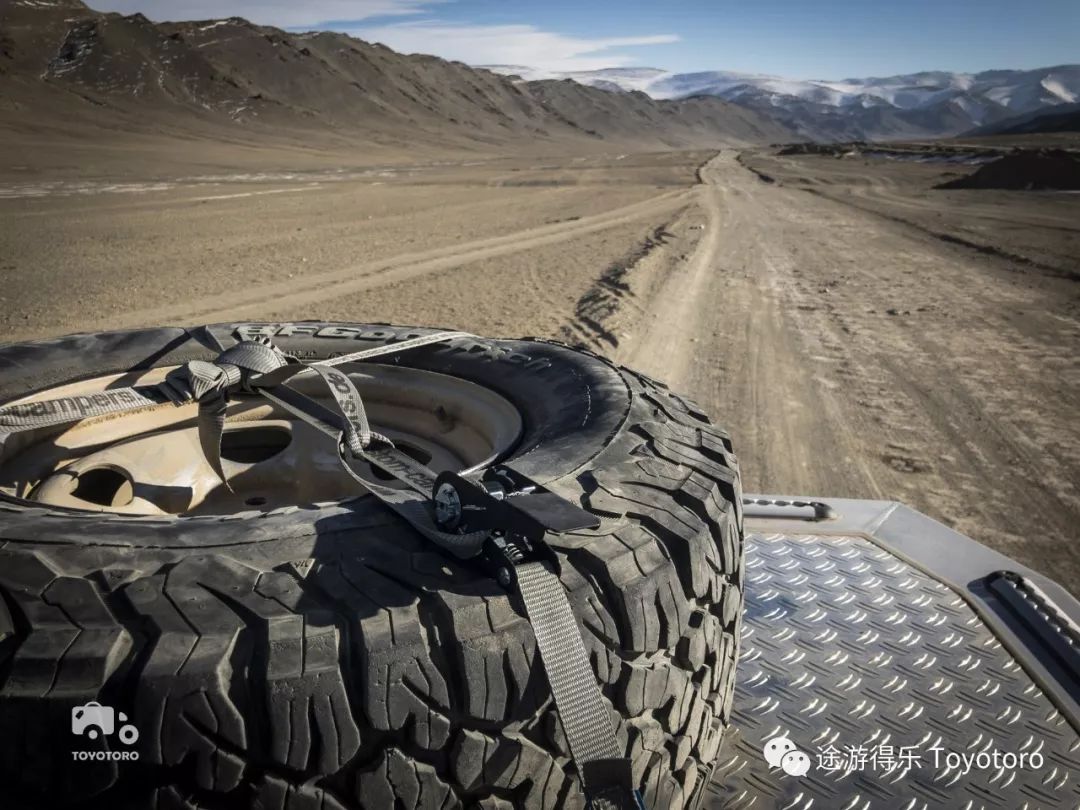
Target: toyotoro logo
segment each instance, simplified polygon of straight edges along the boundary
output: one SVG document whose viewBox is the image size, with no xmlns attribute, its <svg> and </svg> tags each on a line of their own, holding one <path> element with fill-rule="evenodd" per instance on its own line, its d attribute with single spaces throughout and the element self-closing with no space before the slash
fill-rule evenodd
<svg viewBox="0 0 1080 810">
<path fill-rule="evenodd" d="M 71 731 L 74 735 L 87 737 L 92 740 L 117 735 L 121 743 L 128 746 L 134 745 L 139 737 L 139 732 L 133 724 L 127 723 L 128 717 L 122 712 L 117 712 L 114 708 L 92 701 L 86 704 L 74 707 L 71 714 Z M 129 750 L 114 751 L 99 750 L 95 751 L 73 751 L 73 760 L 138 760 L 138 752 Z M 121 724 L 117 730 L 117 719 Z"/>
</svg>

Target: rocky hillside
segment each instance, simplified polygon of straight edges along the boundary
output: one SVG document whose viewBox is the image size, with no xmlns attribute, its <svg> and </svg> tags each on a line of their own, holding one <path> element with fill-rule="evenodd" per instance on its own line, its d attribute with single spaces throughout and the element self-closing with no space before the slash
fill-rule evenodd
<svg viewBox="0 0 1080 810">
<path fill-rule="evenodd" d="M 1006 119 L 997 123 L 971 131 L 968 135 L 1016 135 L 1054 133 L 1080 133 L 1080 103 L 1073 103 Z"/>
<path fill-rule="evenodd" d="M 155 23 L 140 15 L 125 16 L 95 12 L 76 0 L 5 0 L 0 5 L 0 134 L 79 132 L 89 139 L 121 130 L 126 136 L 154 135 L 256 141 L 266 138 L 342 146 L 364 144 L 376 152 L 398 148 L 486 151 L 573 142 L 583 147 L 676 148 L 790 140 L 795 133 L 764 115 L 719 99 L 655 100 L 642 93 L 614 93 L 568 81 L 528 82 L 428 56 L 399 54 L 385 47 L 334 33 L 289 33 L 236 18 L 205 22 Z"/>
</svg>

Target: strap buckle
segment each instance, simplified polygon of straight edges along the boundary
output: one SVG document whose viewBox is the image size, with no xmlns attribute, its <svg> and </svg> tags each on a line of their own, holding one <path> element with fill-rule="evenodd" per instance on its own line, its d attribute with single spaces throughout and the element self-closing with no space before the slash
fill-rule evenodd
<svg viewBox="0 0 1080 810">
<path fill-rule="evenodd" d="M 533 542 L 540 542 L 547 532 L 561 533 L 598 527 L 601 523 L 596 516 L 511 469 L 502 467 L 487 471 L 480 479 L 470 479 L 453 472 L 443 472 L 436 477 L 432 495 L 440 528 L 449 531 L 466 531 L 491 530 L 524 537 Z"/>
<path fill-rule="evenodd" d="M 645 810 L 644 799 L 634 783 L 631 760 L 625 758 L 598 759 L 583 763 L 581 767 L 583 782 L 587 787 L 588 810 Z"/>
<path fill-rule="evenodd" d="M 436 477 L 432 492 L 436 521 L 442 530 L 468 533 L 482 531 L 491 533 L 484 545 L 483 558 L 497 580 L 506 588 L 515 581 L 514 568 L 530 562 L 548 562 L 557 573 L 560 569 L 557 556 L 544 541 L 548 532 L 559 534 L 584 529 L 596 529 L 601 523 L 596 516 L 536 483 L 524 475 L 505 467 L 488 470 L 480 479 L 471 479 L 452 472 L 443 472 Z"/>
</svg>

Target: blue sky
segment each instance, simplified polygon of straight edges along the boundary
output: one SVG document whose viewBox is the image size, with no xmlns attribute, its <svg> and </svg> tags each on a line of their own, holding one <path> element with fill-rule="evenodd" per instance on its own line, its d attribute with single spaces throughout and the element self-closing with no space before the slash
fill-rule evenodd
<svg viewBox="0 0 1080 810">
<path fill-rule="evenodd" d="M 716 70 L 768 73 L 795 78 L 840 78 L 890 75 L 925 70 L 977 71 L 995 68 L 1032 68 L 1080 61 L 1080 0 L 903 0 L 885 3 L 878 0 L 815 2 L 788 0 L 619 0 L 615 2 L 586 2 L 570 0 L 309 0 L 90 0 L 90 5 L 101 10 L 140 11 L 153 19 L 208 19 L 234 15 L 285 28 L 342 30 L 408 52 L 426 52 L 474 64 L 515 64 L 555 71 L 641 65 L 677 71 Z"/>
</svg>

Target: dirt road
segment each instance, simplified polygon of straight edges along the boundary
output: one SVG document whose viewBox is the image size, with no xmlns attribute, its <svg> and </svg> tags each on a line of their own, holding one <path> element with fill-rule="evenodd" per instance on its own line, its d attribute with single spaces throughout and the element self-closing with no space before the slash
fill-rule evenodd
<svg viewBox="0 0 1080 810">
<path fill-rule="evenodd" d="M 617 155 L 438 166 L 329 179 L 321 175 L 197 179 L 128 193 L 56 192 L 0 200 L 3 297 L 2 340 L 139 324 L 247 319 L 325 318 L 439 325 L 495 335 L 546 335 L 589 346 L 684 390 L 733 433 L 748 492 L 900 499 L 1076 589 L 1080 579 L 1080 301 L 1077 283 L 1055 269 L 1080 229 L 1060 198 L 1003 195 L 976 197 L 966 220 L 962 196 L 907 191 L 873 167 L 835 161 L 769 163 L 768 155 L 751 156 L 776 177 L 766 183 L 727 150 L 696 173 L 703 154 Z M 949 216 L 968 241 L 994 239 L 1006 220 L 1022 240 L 1005 251 L 979 250 L 941 238 Z M 1008 257 L 1036 241 L 1040 252 L 1031 262 Z"/>
<path fill-rule="evenodd" d="M 1080 333 L 1075 282 L 1025 272 L 966 248 L 949 246 L 923 232 L 851 206 L 764 181 L 739 165 L 730 152 L 709 164 L 697 193 L 706 228 L 690 260 L 676 264 L 663 281 L 639 279 L 652 301 L 638 328 L 617 327 L 632 337 L 615 355 L 687 392 L 732 428 L 749 488 L 756 491 L 898 499 L 906 502 L 1075 588 L 1080 581 L 1080 432 L 1076 420 L 1080 394 Z"/>
</svg>

